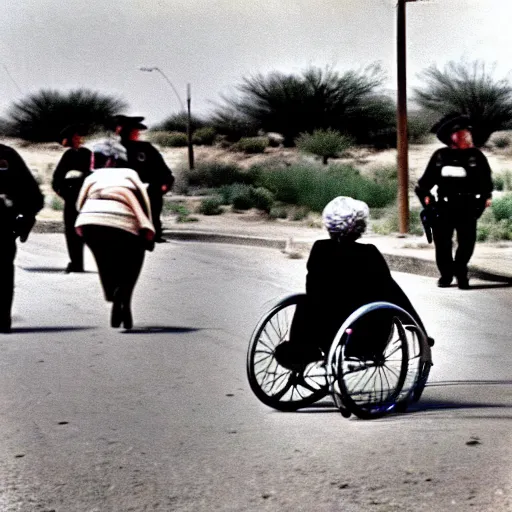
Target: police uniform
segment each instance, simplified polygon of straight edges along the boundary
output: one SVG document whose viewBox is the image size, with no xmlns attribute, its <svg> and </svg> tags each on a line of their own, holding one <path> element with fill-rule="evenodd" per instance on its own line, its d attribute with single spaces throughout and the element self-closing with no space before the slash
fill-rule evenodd
<svg viewBox="0 0 512 512">
<path fill-rule="evenodd" d="M 474 251 L 477 232 L 477 221 L 485 209 L 486 201 L 491 198 L 493 187 L 490 167 L 485 156 L 478 148 L 472 147 L 464 149 L 445 147 L 434 152 L 423 175 L 418 181 L 416 192 L 423 205 L 427 196 L 436 213 L 436 217 L 432 229 L 435 246 L 436 262 L 441 275 L 438 286 L 448 286 L 456 276 L 459 287 L 466 288 L 468 280 L 468 263 Z M 460 116 L 434 126 L 441 141 L 448 144 L 452 133 L 461 129 L 470 128 L 468 119 Z M 454 258 L 452 252 L 452 239 L 455 230 L 458 244 Z M 430 191 L 437 185 L 437 201 Z"/>
<path fill-rule="evenodd" d="M 63 154 L 54 172 L 52 180 L 52 188 L 64 201 L 64 221 L 66 242 L 70 259 L 66 272 L 83 272 L 83 250 L 84 244 L 82 238 L 77 235 L 74 226 L 78 213 L 76 206 L 76 202 L 81 187 L 86 177 L 91 173 L 92 161 L 92 152 L 83 146 L 78 148 L 70 148 Z M 78 130 L 71 127 L 61 132 L 63 138 L 71 137 L 74 133 L 81 135 L 83 134 Z"/>
<path fill-rule="evenodd" d="M 151 204 L 151 213 L 156 232 L 156 241 L 162 241 L 162 226 L 160 217 L 163 205 L 163 196 L 162 185 L 170 190 L 174 182 L 174 177 L 171 170 L 167 165 L 159 151 L 150 143 L 146 141 L 134 140 L 129 140 L 129 134 L 130 130 L 135 129 L 143 130 L 147 128 L 142 122 L 143 117 L 137 117 L 117 116 L 117 123 L 120 129 L 121 142 L 126 149 L 127 155 L 128 167 L 133 169 L 139 174 L 140 180 L 148 184 L 148 193 Z"/>
<path fill-rule="evenodd" d="M 35 216 L 44 207 L 44 198 L 37 183 L 20 155 L 14 149 L 0 143 L 0 282 L 0 332 L 5 333 L 10 332 L 11 326 L 11 311 L 14 288 L 14 262 L 16 251 L 15 239 L 19 236 L 22 243 L 26 240 L 35 220 Z"/>
</svg>

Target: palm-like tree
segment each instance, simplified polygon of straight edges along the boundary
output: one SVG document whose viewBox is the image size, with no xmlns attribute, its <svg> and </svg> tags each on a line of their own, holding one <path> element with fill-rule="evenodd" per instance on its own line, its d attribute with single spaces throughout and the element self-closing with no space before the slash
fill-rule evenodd
<svg viewBox="0 0 512 512">
<path fill-rule="evenodd" d="M 484 63 L 479 61 L 468 62 L 462 61 L 457 63 L 452 61 L 442 71 L 433 65 L 423 72 L 422 76 L 426 83 L 424 87 L 415 89 L 416 100 L 418 104 L 429 111 L 438 113 L 439 117 L 454 112 L 467 115 L 472 119 L 474 144 L 480 146 L 484 145 L 494 131 L 510 128 L 512 121 L 512 88 L 506 79 L 495 80 L 491 73 L 487 71 Z"/>
<path fill-rule="evenodd" d="M 239 98 L 226 100 L 232 110 L 237 112 L 263 130 L 281 133 L 284 137 L 284 145 L 291 146 L 300 133 L 310 133 L 318 129 L 332 129 L 354 137 L 357 142 L 364 142 L 368 135 L 381 129 L 383 119 L 386 127 L 394 124 L 393 106 L 391 100 L 377 94 L 377 90 L 382 84 L 385 77 L 380 67 L 375 64 L 359 72 L 353 71 L 340 74 L 331 69 L 310 68 L 300 75 L 291 75 L 275 72 L 265 76 L 261 74 L 246 79 L 238 86 Z"/>
</svg>

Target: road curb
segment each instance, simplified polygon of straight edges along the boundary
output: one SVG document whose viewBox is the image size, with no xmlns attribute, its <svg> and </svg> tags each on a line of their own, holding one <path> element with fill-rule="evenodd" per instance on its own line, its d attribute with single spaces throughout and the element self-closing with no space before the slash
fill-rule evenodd
<svg viewBox="0 0 512 512">
<path fill-rule="evenodd" d="M 165 229 L 163 235 L 164 239 L 173 240 L 232 244 L 246 246 L 253 246 L 277 249 L 291 256 L 304 253 L 308 253 L 313 243 L 300 240 L 253 236 L 190 230 L 179 230 Z M 385 258 L 391 270 L 430 277 L 438 277 L 439 273 L 435 262 L 421 258 L 382 251 Z M 488 281 L 512 284 L 512 277 L 502 274 L 498 274 L 470 264 L 469 271 L 471 277 Z M 58 220 L 46 220 L 37 222 L 34 228 L 34 233 L 63 233 L 63 222 Z"/>
</svg>

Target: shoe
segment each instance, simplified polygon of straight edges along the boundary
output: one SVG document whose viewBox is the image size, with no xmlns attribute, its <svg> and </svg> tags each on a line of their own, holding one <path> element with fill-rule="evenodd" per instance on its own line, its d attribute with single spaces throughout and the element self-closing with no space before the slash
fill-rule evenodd
<svg viewBox="0 0 512 512">
<path fill-rule="evenodd" d="M 441 288 L 443 288 L 450 287 L 453 279 L 452 277 L 442 277 L 444 276 L 440 277 L 437 283 L 437 286 Z"/>
<path fill-rule="evenodd" d="M 161 237 L 155 238 L 154 242 L 157 243 L 165 243 L 169 242 L 167 240 L 160 236 Z"/>
<path fill-rule="evenodd" d="M 2 317 L 0 321 L 0 333 L 4 334 L 8 334 L 11 333 L 11 320 L 10 315 L 2 315 Z"/>
<path fill-rule="evenodd" d="M 114 292 L 114 296 L 113 303 L 111 313 L 111 327 L 116 328 L 120 327 L 123 320 L 123 305 L 119 297 L 118 289 Z"/>
<path fill-rule="evenodd" d="M 466 277 L 468 276 L 460 276 L 462 277 L 457 277 L 457 284 L 459 289 L 466 290 L 470 288 L 469 285 L 469 279 Z"/>
<path fill-rule="evenodd" d="M 323 360 L 323 353 L 319 347 L 300 345 L 286 340 L 277 346 L 274 352 L 274 356 L 278 364 L 289 370 L 299 371 L 303 371 L 306 366 L 313 362 Z"/>
<path fill-rule="evenodd" d="M 84 270 L 83 266 L 76 266 L 72 263 L 70 262 L 67 266 L 65 270 L 65 272 L 66 274 L 71 273 L 82 273 L 85 271 Z"/>
<path fill-rule="evenodd" d="M 133 320 L 131 310 L 129 305 L 125 304 L 124 303 L 122 310 L 122 321 L 124 328 L 128 330 L 132 329 L 133 325 Z"/>
</svg>

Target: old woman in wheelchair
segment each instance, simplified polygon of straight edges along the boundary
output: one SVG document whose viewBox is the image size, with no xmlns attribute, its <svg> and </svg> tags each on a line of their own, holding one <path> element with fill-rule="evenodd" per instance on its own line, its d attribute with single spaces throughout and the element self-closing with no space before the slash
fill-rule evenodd
<svg viewBox="0 0 512 512">
<path fill-rule="evenodd" d="M 420 327 L 425 331 L 422 321 L 406 295 L 391 275 L 388 265 L 379 250 L 373 244 L 359 243 L 358 240 L 366 230 L 369 214 L 367 203 L 348 197 L 336 197 L 323 209 L 322 220 L 330 238 L 316 241 L 311 250 L 307 264 L 306 295 L 297 305 L 291 326 L 289 339 L 278 345 L 275 351 L 276 361 L 285 368 L 298 369 L 325 357 L 338 330 L 349 315 L 363 305 L 379 301 L 385 301 L 400 307 L 410 314 Z M 384 349 L 392 327 L 393 311 L 381 310 L 373 313 L 371 323 L 367 320 L 354 328 L 345 350 L 346 355 L 362 359 L 372 358 L 378 359 Z"/>
</svg>

